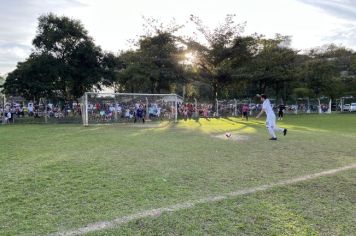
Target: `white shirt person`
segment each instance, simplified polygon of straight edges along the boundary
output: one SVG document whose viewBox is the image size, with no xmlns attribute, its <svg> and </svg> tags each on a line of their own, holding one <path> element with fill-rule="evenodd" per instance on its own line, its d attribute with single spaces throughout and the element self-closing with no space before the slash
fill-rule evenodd
<svg viewBox="0 0 356 236">
<path fill-rule="evenodd" d="M 266 126 L 268 130 L 268 131 L 271 136 L 270 140 L 277 140 L 277 135 L 276 137 L 275 131 L 278 131 L 283 132 L 284 136 L 287 134 L 287 129 L 283 128 L 278 128 L 280 127 L 276 126 L 276 117 L 274 113 L 269 99 L 267 99 L 267 96 L 263 94 L 261 95 L 260 96 L 261 100 L 263 103 L 261 112 L 255 117 L 258 118 L 264 113 L 266 113 Z"/>
</svg>

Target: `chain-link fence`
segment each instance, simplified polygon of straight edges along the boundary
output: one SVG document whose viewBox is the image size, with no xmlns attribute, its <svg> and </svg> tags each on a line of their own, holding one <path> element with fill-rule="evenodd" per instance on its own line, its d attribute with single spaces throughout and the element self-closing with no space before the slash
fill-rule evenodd
<svg viewBox="0 0 356 236">
<path fill-rule="evenodd" d="M 183 103 L 180 110 L 185 112 L 180 112 L 185 119 L 195 117 L 209 118 L 210 117 L 234 117 L 254 116 L 261 112 L 262 106 L 261 102 L 254 99 L 241 99 L 219 100 L 212 102 L 199 101 L 195 99 L 195 101 Z M 334 101 L 326 97 L 319 98 L 321 99 L 305 98 L 299 98 L 292 102 L 290 101 L 284 104 L 273 99 L 270 99 L 272 107 L 277 115 L 281 110 L 285 114 L 308 114 L 329 113 L 337 111 L 342 111 L 342 101 L 346 99 L 338 99 Z M 348 104 L 344 105 L 344 111 L 348 109 Z M 347 100 L 351 100 L 349 96 Z"/>
<path fill-rule="evenodd" d="M 5 124 L 32 123 L 44 124 L 47 123 L 82 123 L 86 124 L 117 123 L 137 122 L 138 118 L 144 117 L 146 121 L 155 121 L 200 118 L 227 117 L 236 117 L 255 116 L 262 108 L 261 103 L 255 99 L 238 99 L 207 101 L 200 101 L 196 99 L 192 101 L 185 101 L 177 95 L 173 94 L 116 94 L 88 93 L 85 101 L 85 96 L 77 101 L 65 101 L 57 99 L 52 99 L 42 98 L 37 101 L 27 100 L 20 97 L 10 97 L 0 96 L 0 107 L 1 123 Z M 328 97 L 323 97 L 319 99 L 305 98 L 299 98 L 292 102 L 287 102 L 286 104 L 278 103 L 273 99 L 271 99 L 271 104 L 276 114 L 281 110 L 286 114 L 329 113 L 333 111 L 341 111 L 348 112 L 350 104 L 356 100 L 354 97 L 349 96 L 332 101 Z"/>
<path fill-rule="evenodd" d="M 61 101 L 42 98 L 37 101 L 30 100 L 26 100 L 20 97 L 3 97 L 0 107 L 0 111 L 2 119 L 2 124 L 17 124 L 26 123 L 30 124 L 61 123 L 81 123 L 81 105 L 80 101 Z"/>
</svg>

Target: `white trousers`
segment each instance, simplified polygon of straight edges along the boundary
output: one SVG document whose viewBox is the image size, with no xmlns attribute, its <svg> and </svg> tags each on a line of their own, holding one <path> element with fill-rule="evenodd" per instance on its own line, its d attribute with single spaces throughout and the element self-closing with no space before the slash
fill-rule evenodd
<svg viewBox="0 0 356 236">
<path fill-rule="evenodd" d="M 283 128 L 279 128 L 276 124 L 276 117 L 273 113 L 272 115 L 268 115 L 266 121 L 266 126 L 270 135 L 274 138 L 276 138 L 275 131 L 278 131 L 283 132 L 284 130 Z"/>
</svg>

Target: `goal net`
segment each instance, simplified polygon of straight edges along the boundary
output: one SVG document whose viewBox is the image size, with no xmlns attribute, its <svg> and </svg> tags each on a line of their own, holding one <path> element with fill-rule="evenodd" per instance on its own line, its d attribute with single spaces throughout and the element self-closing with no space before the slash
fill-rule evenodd
<svg viewBox="0 0 356 236">
<path fill-rule="evenodd" d="M 104 93 L 86 92 L 83 97 L 82 119 L 85 126 L 92 124 L 119 123 L 144 123 L 154 121 L 158 122 L 164 120 L 173 121 L 177 121 L 177 113 L 178 103 L 182 102 L 180 97 L 175 94 L 150 94 L 128 93 Z"/>
</svg>

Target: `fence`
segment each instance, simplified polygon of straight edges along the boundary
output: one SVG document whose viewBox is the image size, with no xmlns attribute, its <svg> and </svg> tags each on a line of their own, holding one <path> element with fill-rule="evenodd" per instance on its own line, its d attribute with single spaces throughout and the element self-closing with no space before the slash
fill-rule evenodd
<svg viewBox="0 0 356 236">
<path fill-rule="evenodd" d="M 242 116 L 242 109 L 244 105 L 248 105 L 248 115 L 255 116 L 261 109 L 261 102 L 250 99 L 241 99 L 219 100 L 206 102 L 195 99 L 192 101 L 183 101 L 182 97 L 174 94 L 110 94 L 88 93 L 83 98 L 78 101 L 62 101 L 54 99 L 47 99 L 43 98 L 38 101 L 27 101 L 20 97 L 0 97 L 0 109 L 1 121 L 3 124 L 12 123 L 36 123 L 40 124 L 51 123 L 81 123 L 85 124 L 102 123 L 106 123 L 133 122 L 137 104 L 142 104 L 146 120 L 156 121 L 165 120 L 171 120 L 197 118 L 226 117 L 230 116 L 235 117 Z M 286 103 L 284 113 L 289 114 L 330 113 L 332 111 L 348 111 L 347 105 L 356 99 L 352 97 L 345 97 L 332 102 L 327 98 L 324 97 L 319 100 L 315 99 L 299 98 L 294 102 Z M 280 104 L 275 104 L 275 100 L 271 99 L 273 109 L 277 114 Z"/>
<path fill-rule="evenodd" d="M 186 102 L 182 104 L 179 110 L 179 115 L 185 118 L 200 117 L 217 117 L 238 116 L 242 116 L 243 105 L 247 105 L 248 109 L 248 114 L 251 116 L 257 115 L 260 111 L 262 107 L 261 102 L 257 101 L 255 104 L 253 99 L 243 99 L 221 100 L 216 100 L 213 102 L 200 102 L 194 98 L 194 102 Z M 299 98 L 294 102 L 289 102 L 285 104 L 281 104 L 276 103 L 274 99 L 271 99 L 271 103 L 273 110 L 277 113 L 281 105 L 283 105 L 284 109 L 284 113 L 289 114 L 315 114 L 330 113 L 333 111 L 346 111 L 341 108 L 343 107 L 342 103 L 345 99 L 338 99 L 333 102 L 329 99 L 325 97 L 323 97 L 320 99 Z M 350 97 L 347 98 L 350 100 Z"/>
<path fill-rule="evenodd" d="M 2 119 L 2 124 L 21 123 L 41 124 L 50 123 L 81 123 L 81 113 L 80 102 L 66 101 L 55 102 L 48 99 L 39 99 L 39 101 L 27 101 L 20 97 L 12 97 L 6 98 L 4 97 L 0 105 L 0 112 Z"/>
</svg>

